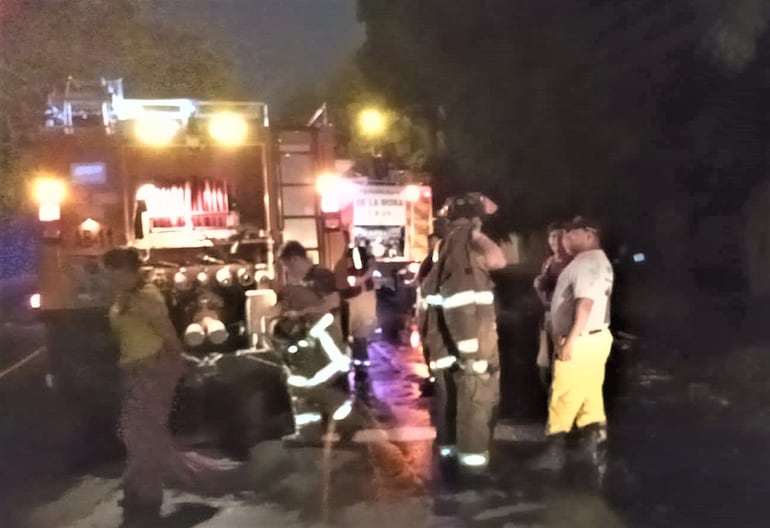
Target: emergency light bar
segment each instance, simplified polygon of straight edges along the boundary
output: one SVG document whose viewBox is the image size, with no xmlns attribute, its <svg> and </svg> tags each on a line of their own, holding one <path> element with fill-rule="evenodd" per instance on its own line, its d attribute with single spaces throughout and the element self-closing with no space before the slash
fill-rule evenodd
<svg viewBox="0 0 770 528">
<path fill-rule="evenodd" d="M 148 114 L 169 119 L 174 119 L 186 123 L 196 110 L 196 106 L 194 100 L 188 99 L 124 99 L 114 101 L 113 106 L 118 119 L 122 121 L 136 120 Z"/>
</svg>

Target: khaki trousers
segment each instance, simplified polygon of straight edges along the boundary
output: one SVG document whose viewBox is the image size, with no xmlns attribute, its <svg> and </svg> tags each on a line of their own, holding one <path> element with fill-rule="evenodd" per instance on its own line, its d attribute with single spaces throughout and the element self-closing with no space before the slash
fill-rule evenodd
<svg viewBox="0 0 770 528">
<path fill-rule="evenodd" d="M 178 479 L 184 482 L 186 468 L 181 455 L 176 451 L 168 424 L 176 385 L 182 373 L 182 359 L 162 355 L 161 358 L 144 361 L 139 365 L 124 370 L 124 393 L 119 424 L 119 434 L 126 448 L 127 458 L 124 480 L 124 494 L 130 502 L 151 506 L 158 506 L 162 503 L 164 481 Z"/>
</svg>

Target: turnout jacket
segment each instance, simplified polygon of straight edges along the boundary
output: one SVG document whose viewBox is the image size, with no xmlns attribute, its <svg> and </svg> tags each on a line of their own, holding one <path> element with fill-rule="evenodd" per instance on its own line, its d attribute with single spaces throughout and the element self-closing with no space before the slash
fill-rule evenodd
<svg viewBox="0 0 770 528">
<path fill-rule="evenodd" d="M 499 365 L 493 283 L 486 268 L 482 265 L 483 255 L 479 246 L 472 242 L 473 223 L 465 218 L 451 222 L 449 233 L 438 245 L 438 251 L 433 254 L 433 267 L 421 284 L 420 316 L 424 342 L 428 349 L 431 369 L 438 370 L 449 367 L 459 361 L 462 365 L 482 361 L 487 363 L 490 371 L 497 370 Z"/>
</svg>

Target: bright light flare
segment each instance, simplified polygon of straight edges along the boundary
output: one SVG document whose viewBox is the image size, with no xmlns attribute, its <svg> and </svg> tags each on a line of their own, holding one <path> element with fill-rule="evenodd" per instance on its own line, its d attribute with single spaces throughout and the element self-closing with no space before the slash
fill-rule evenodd
<svg viewBox="0 0 770 528">
<path fill-rule="evenodd" d="M 41 305 L 41 297 L 40 293 L 35 293 L 30 296 L 29 301 L 30 308 L 35 309 L 35 310 L 40 309 Z"/>
<path fill-rule="evenodd" d="M 359 115 L 359 126 L 362 133 L 367 136 L 373 137 L 381 135 L 385 129 L 385 117 L 383 113 L 376 109 L 370 108 L 362 111 Z"/>
<path fill-rule="evenodd" d="M 95 220 L 91 218 L 87 218 L 86 220 L 81 223 L 80 228 L 83 231 L 87 232 L 94 233 L 98 232 L 101 228 L 101 224 Z"/>
<path fill-rule="evenodd" d="M 65 199 L 67 188 L 65 182 L 60 179 L 49 177 L 40 177 L 33 182 L 33 195 L 38 204 L 59 204 Z"/>
<path fill-rule="evenodd" d="M 316 180 L 316 190 L 319 194 L 321 199 L 321 211 L 326 213 L 339 212 L 341 208 L 341 198 L 343 183 L 343 179 L 341 175 L 337 173 L 321 173 Z"/>
<path fill-rule="evenodd" d="M 137 189 L 136 194 L 136 199 L 142 201 L 147 201 L 152 199 L 157 191 L 157 187 L 152 184 L 145 184 Z"/>
<path fill-rule="evenodd" d="M 421 190 L 419 186 L 415 185 L 407 185 L 404 190 L 404 196 L 407 202 L 415 203 L 419 201 L 421 197 Z"/>
<path fill-rule="evenodd" d="M 179 121 L 158 115 L 146 114 L 136 120 L 134 131 L 137 138 L 140 142 L 148 146 L 157 147 L 164 146 L 171 142 L 178 133 L 181 128 Z"/>
<path fill-rule="evenodd" d="M 60 220 L 61 216 L 61 209 L 59 203 L 43 203 L 39 205 L 38 215 L 40 222 L 51 222 Z"/>
<path fill-rule="evenodd" d="M 316 180 L 316 189 L 319 194 L 324 195 L 337 191 L 342 187 L 343 178 L 340 174 L 328 172 L 330 173 L 323 173 L 318 176 Z"/>
<path fill-rule="evenodd" d="M 208 130 L 211 137 L 220 144 L 226 146 L 237 146 L 244 143 L 249 133 L 249 127 L 248 123 L 244 117 L 240 115 L 232 113 L 222 113 L 214 116 L 209 123 Z"/>
</svg>

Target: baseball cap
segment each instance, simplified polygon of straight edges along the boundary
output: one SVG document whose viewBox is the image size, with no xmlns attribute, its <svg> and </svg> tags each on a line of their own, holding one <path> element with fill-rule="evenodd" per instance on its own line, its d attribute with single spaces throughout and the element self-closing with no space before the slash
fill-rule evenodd
<svg viewBox="0 0 770 528">
<path fill-rule="evenodd" d="M 566 223 L 565 230 L 587 229 L 594 230 L 601 233 L 601 226 L 599 222 L 595 219 L 583 216 L 575 216 L 571 221 Z"/>
</svg>

